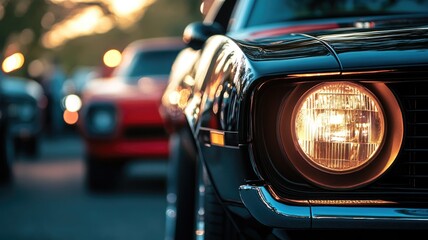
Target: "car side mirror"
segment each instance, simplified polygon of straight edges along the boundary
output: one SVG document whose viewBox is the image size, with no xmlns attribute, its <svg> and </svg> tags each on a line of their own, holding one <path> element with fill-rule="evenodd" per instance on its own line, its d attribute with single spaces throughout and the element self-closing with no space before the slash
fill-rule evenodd
<svg viewBox="0 0 428 240">
<path fill-rule="evenodd" d="M 201 22 L 193 22 L 195 23 L 190 23 L 185 29 L 183 35 L 183 41 L 190 47 L 196 50 L 200 49 L 208 38 L 212 36 L 217 34 L 221 34 L 225 33 L 224 29 L 223 28 L 220 24 L 216 23 L 212 23 L 208 24 Z"/>
</svg>

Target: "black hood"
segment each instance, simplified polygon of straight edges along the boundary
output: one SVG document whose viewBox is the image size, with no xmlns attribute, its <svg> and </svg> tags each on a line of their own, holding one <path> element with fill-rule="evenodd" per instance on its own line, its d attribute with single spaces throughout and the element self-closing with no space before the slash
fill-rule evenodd
<svg viewBox="0 0 428 240">
<path fill-rule="evenodd" d="M 420 27 L 416 28 L 407 28 L 396 30 L 389 29 L 377 30 L 368 29 L 364 31 L 351 32 L 343 31 L 335 33 L 326 33 L 312 34 L 311 36 L 319 40 L 332 50 L 337 57 L 343 70 L 365 69 L 416 66 L 423 66 L 428 64 L 428 27 Z"/>
<path fill-rule="evenodd" d="M 258 38 L 251 38 L 256 32 L 249 32 L 234 39 L 256 67 L 260 66 L 267 71 L 269 71 L 263 62 L 269 61 L 273 66 L 277 62 L 287 61 L 286 68 L 283 68 L 284 73 L 300 71 L 304 72 L 311 71 L 345 71 L 386 68 L 391 68 L 411 66 L 423 66 L 428 64 L 428 25 L 416 24 L 401 24 L 399 29 L 389 24 L 381 27 L 371 28 L 341 27 L 318 31 L 300 32 L 278 35 L 269 35 Z M 275 31 L 265 29 L 266 33 Z"/>
</svg>

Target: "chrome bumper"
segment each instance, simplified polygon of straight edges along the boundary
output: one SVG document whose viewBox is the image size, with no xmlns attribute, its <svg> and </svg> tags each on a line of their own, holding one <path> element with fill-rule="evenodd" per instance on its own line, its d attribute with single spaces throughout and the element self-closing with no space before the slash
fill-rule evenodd
<svg viewBox="0 0 428 240">
<path fill-rule="evenodd" d="M 428 209 L 418 208 L 399 208 L 388 206 L 327 206 L 291 205 L 280 202 L 273 198 L 267 189 L 262 186 L 252 186 L 244 185 L 239 188 L 241 198 L 244 204 L 254 218 L 263 224 L 274 228 L 293 229 L 306 229 L 310 228 L 317 229 L 413 229 L 428 229 Z"/>
</svg>

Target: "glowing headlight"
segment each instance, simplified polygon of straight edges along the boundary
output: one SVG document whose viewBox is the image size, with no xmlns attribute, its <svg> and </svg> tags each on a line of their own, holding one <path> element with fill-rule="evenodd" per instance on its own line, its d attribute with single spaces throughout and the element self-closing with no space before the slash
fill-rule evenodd
<svg viewBox="0 0 428 240">
<path fill-rule="evenodd" d="M 369 163 L 377 154 L 383 143 L 385 132 L 385 117 L 381 106 L 377 99 L 370 91 L 359 85 L 347 82 L 331 82 L 317 85 L 305 93 L 301 98 L 294 109 L 292 122 L 292 132 L 297 149 L 306 161 L 317 169 L 328 172 L 339 173 L 351 172 L 360 168 Z"/>
</svg>

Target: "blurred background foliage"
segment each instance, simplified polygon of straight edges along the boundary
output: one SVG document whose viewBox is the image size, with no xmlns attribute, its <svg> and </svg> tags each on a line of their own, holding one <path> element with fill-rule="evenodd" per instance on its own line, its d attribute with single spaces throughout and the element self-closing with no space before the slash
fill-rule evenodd
<svg viewBox="0 0 428 240">
<path fill-rule="evenodd" d="M 28 65 L 36 60 L 45 59 L 52 61 L 59 61 L 66 73 L 70 73 L 75 68 L 79 66 L 98 66 L 102 64 L 102 56 L 109 49 L 116 49 L 121 50 L 132 41 L 143 38 L 170 36 L 180 36 L 188 23 L 203 19 L 199 11 L 201 0 L 141 0 L 145 5 L 127 16 L 121 16 L 112 11 L 111 7 L 115 1 L 116 8 L 120 8 L 121 4 L 135 4 L 136 0 L 0 0 L 0 48 L 2 52 L 2 59 L 16 52 L 20 52 L 26 57 L 23 67 L 10 74 L 17 75 L 28 75 Z M 97 28 L 104 31 L 87 32 L 81 36 L 70 37 L 65 41 L 59 44 L 49 44 L 45 42 L 50 31 L 64 29 L 66 36 L 68 30 L 62 26 L 69 19 L 80 14 L 90 8 L 96 8 L 103 14 L 96 20 Z M 84 31 L 87 25 L 83 22 L 80 26 Z M 101 21 L 108 19 L 106 25 Z M 105 31 L 109 25 L 113 26 Z M 88 25 L 92 22 L 88 20 Z M 124 19 L 129 21 L 120 21 Z"/>
</svg>

